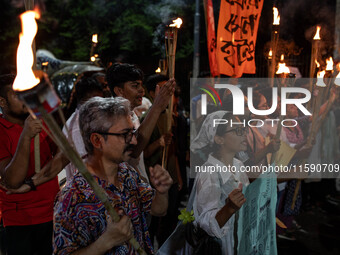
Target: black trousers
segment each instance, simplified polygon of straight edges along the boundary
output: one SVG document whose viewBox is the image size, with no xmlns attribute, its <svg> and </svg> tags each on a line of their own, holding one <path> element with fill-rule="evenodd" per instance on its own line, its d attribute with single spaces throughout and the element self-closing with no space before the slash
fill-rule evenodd
<svg viewBox="0 0 340 255">
<path fill-rule="evenodd" d="M 52 242 L 53 226 L 53 222 L 51 221 L 49 222 L 35 225 L 21 226 L 9 226 L 5 227 L 7 244 L 7 255 L 52 255 Z"/>
</svg>

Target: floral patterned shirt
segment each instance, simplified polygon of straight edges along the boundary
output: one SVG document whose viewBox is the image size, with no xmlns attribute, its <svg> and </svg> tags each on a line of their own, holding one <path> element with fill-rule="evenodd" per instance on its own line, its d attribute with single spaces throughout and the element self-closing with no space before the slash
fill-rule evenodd
<svg viewBox="0 0 340 255">
<path fill-rule="evenodd" d="M 88 246 L 100 237 L 106 229 L 106 211 L 104 206 L 96 197 L 93 191 L 87 182 L 79 172 L 74 177 L 57 196 L 54 208 L 54 217 L 53 254 L 70 254 L 81 248 Z M 153 249 L 147 226 L 146 217 L 150 211 L 155 192 L 150 185 L 144 182 L 139 175 L 131 166 L 126 163 L 120 163 L 118 173 L 118 183 L 117 187 L 95 176 L 94 177 L 102 188 L 106 191 L 111 202 L 116 210 L 124 210 L 124 213 L 130 217 L 133 225 L 135 237 L 143 249 L 148 253 L 153 254 Z M 114 247 L 107 254 L 138 254 L 136 250 L 127 242 L 123 245 Z"/>
</svg>

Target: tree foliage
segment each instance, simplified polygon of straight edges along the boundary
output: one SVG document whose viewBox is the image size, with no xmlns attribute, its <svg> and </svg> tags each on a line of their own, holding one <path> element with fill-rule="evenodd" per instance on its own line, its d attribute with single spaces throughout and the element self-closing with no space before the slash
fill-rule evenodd
<svg viewBox="0 0 340 255">
<path fill-rule="evenodd" d="M 193 28 L 193 1 L 179 0 L 164 0 L 160 1 L 150 0 L 54 0 L 45 0 L 41 18 L 38 22 L 39 30 L 36 38 L 37 48 L 43 48 L 51 51 L 57 58 L 78 61 L 86 61 L 90 58 L 91 40 L 92 34 L 97 33 L 99 37 L 97 50 L 104 62 L 113 60 L 123 56 L 125 61 L 141 62 L 151 58 L 158 59 L 164 56 L 164 32 L 165 22 L 178 16 L 182 17 L 185 21 L 183 28 L 180 32 L 178 47 L 178 58 L 185 58 L 192 56 L 193 48 L 192 32 Z M 0 0 L 5 11 L 0 18 L 2 31 L 0 38 L 2 49 L 6 49 L 5 54 L 1 55 L 2 60 L 12 61 L 16 50 L 20 28 L 18 16 L 24 9 L 15 8 L 6 0 Z"/>
</svg>

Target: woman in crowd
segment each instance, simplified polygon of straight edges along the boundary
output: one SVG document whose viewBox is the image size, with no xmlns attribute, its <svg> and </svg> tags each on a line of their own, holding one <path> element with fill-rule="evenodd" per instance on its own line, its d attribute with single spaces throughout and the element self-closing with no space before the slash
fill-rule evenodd
<svg viewBox="0 0 340 255">
<path fill-rule="evenodd" d="M 246 136 L 248 129 L 240 126 L 230 126 L 230 123 L 226 124 L 222 124 L 214 126 L 213 119 L 224 119 L 236 121 L 241 121 L 226 111 L 218 111 L 208 115 L 203 124 L 198 135 L 194 140 L 190 148 L 196 152 L 207 147 L 211 147 L 212 152 L 205 163 L 197 174 L 194 191 L 196 196 L 193 205 L 194 214 L 197 226 L 201 228 L 209 235 L 218 238 L 221 242 L 222 254 L 227 254 L 229 255 L 234 253 L 234 232 L 235 214 L 246 201 L 242 192 L 242 185 L 248 185 L 249 181 L 247 175 L 239 171 L 242 164 L 243 163 L 235 158 L 235 154 L 240 151 L 246 150 L 247 146 Z M 209 167 L 218 167 L 226 169 L 233 167 L 237 171 L 204 172 Z"/>
</svg>

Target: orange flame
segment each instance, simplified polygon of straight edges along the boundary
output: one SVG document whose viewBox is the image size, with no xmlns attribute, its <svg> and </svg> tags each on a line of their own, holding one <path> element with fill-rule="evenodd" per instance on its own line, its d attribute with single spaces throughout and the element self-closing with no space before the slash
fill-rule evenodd
<svg viewBox="0 0 340 255">
<path fill-rule="evenodd" d="M 172 21 L 174 22 L 168 26 L 171 27 L 181 28 L 179 27 L 181 26 L 183 22 L 181 18 L 176 18 L 178 19 Z"/>
<path fill-rule="evenodd" d="M 276 74 L 289 73 L 290 73 L 290 71 L 288 67 L 287 67 L 285 63 L 279 63 L 279 67 L 276 73 Z"/>
<path fill-rule="evenodd" d="M 284 54 L 282 54 L 280 58 L 280 61 L 284 61 Z"/>
<path fill-rule="evenodd" d="M 332 57 L 331 57 L 327 59 L 326 60 L 326 71 L 333 71 L 333 65 L 334 65 Z"/>
<path fill-rule="evenodd" d="M 273 7 L 273 14 L 274 16 L 273 21 L 273 25 L 280 25 L 280 18 L 278 10 L 276 7 Z"/>
<path fill-rule="evenodd" d="M 326 87 L 326 85 L 323 80 L 324 77 L 326 72 L 324 69 L 323 71 L 319 71 L 317 74 L 317 80 L 316 85 L 320 87 Z"/>
<path fill-rule="evenodd" d="M 320 67 L 320 63 L 316 60 L 315 59 L 315 63 L 318 69 Z"/>
<path fill-rule="evenodd" d="M 92 37 L 92 42 L 94 43 L 98 43 L 98 34 L 93 34 Z"/>
<path fill-rule="evenodd" d="M 27 11 L 20 16 L 22 24 L 22 32 L 19 36 L 19 44 L 17 52 L 17 75 L 13 84 L 13 90 L 22 91 L 30 89 L 37 85 L 41 80 L 34 75 L 32 68 L 34 62 L 34 58 L 32 48 L 32 44 L 38 29 L 35 19 L 38 19 L 40 16 L 37 12 L 33 11 Z"/>
<path fill-rule="evenodd" d="M 319 26 L 317 26 L 317 29 L 314 37 L 313 40 L 320 40 L 321 38 L 320 37 L 320 33 L 321 27 Z"/>
<path fill-rule="evenodd" d="M 160 67 L 158 67 L 156 71 L 155 69 L 155 73 L 160 73 L 161 71 Z"/>
<path fill-rule="evenodd" d="M 272 55 L 273 55 L 272 49 L 271 48 L 268 54 L 268 58 L 271 59 L 272 59 Z"/>
</svg>

